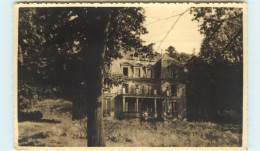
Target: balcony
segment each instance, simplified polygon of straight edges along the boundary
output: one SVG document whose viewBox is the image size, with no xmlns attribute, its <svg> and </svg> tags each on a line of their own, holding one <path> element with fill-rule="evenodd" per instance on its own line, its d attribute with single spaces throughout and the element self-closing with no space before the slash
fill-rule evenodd
<svg viewBox="0 0 260 151">
<path fill-rule="evenodd" d="M 157 95 L 157 90 L 155 89 L 146 91 L 143 89 L 135 88 L 134 90 L 133 88 L 131 89 L 126 90 L 126 88 L 122 88 L 122 94 L 131 95 L 146 95 L 153 96 Z"/>
<path fill-rule="evenodd" d="M 136 89 L 137 88 L 133 89 L 129 89 L 127 90 L 124 88 L 122 88 L 122 90 L 121 94 L 125 96 L 141 96 L 154 97 L 158 96 L 156 97 L 176 97 L 176 95 L 172 95 L 169 90 L 162 92 L 156 90 L 158 89 L 153 89 L 148 91 L 144 91 L 144 89 L 138 89 L 140 88 Z"/>
</svg>

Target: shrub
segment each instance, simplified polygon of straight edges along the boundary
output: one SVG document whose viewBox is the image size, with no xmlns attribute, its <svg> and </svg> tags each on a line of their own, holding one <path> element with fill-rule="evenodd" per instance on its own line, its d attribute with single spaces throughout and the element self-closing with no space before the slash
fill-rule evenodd
<svg viewBox="0 0 260 151">
<path fill-rule="evenodd" d="M 37 104 L 37 101 L 41 101 L 48 98 L 56 99 L 57 97 L 60 93 L 60 88 L 58 88 L 50 86 L 42 86 L 36 85 L 27 81 L 28 82 L 20 80 L 18 82 L 18 112 L 30 112 L 30 109 Z"/>
<path fill-rule="evenodd" d="M 22 121 L 40 121 L 38 120 L 42 119 L 43 115 L 40 111 L 36 111 L 32 112 L 19 112 L 19 119 L 17 120 Z"/>
</svg>

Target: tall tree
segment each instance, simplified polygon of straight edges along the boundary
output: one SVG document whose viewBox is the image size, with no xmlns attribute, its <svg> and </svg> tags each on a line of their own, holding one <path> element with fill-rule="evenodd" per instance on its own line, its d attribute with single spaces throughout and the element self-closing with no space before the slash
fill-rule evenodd
<svg viewBox="0 0 260 151">
<path fill-rule="evenodd" d="M 227 62 L 227 63 L 236 65 L 241 66 L 243 62 L 243 19 L 242 21 L 243 13 L 242 8 L 232 8 L 228 7 L 212 8 L 206 7 L 204 8 L 192 8 L 191 11 L 194 16 L 194 21 L 197 21 L 202 24 L 199 25 L 201 34 L 204 34 L 205 37 L 203 41 L 201 49 L 200 54 L 203 58 L 208 60 L 209 62 L 215 59 L 220 59 Z"/>
<path fill-rule="evenodd" d="M 188 97 L 190 98 L 190 107 L 194 107 L 196 103 L 202 106 L 201 108 L 194 108 L 188 111 L 196 111 L 190 114 L 194 115 L 197 113 L 202 113 L 198 116 L 209 115 L 208 119 L 217 119 L 219 115 L 218 112 L 222 112 L 225 110 L 235 110 L 239 113 L 242 113 L 243 77 L 243 19 L 242 21 L 243 13 L 242 8 L 214 8 L 204 7 L 202 8 L 192 8 L 191 12 L 194 16 L 194 21 L 198 21 L 200 23 L 199 30 L 204 36 L 204 38 L 199 55 L 192 58 L 187 64 L 189 71 L 188 85 L 189 93 Z M 201 94 L 200 90 L 205 90 L 208 93 Z M 200 89 L 196 89 L 198 85 L 200 85 Z M 242 114 L 240 114 L 240 121 L 242 118 Z M 206 110 L 207 114 L 204 114 Z M 201 109 L 201 111 L 197 112 Z"/>
<path fill-rule="evenodd" d="M 71 90 L 80 89 L 79 93 L 85 93 L 87 100 L 87 122 L 88 128 L 87 132 L 88 146 L 104 146 L 102 103 L 102 94 L 104 82 L 111 82 L 111 80 L 104 80 L 106 70 L 113 59 L 120 57 L 119 50 L 122 49 L 128 51 L 134 48 L 140 50 L 142 46 L 142 41 L 139 35 L 147 33 L 146 29 L 142 25 L 145 18 L 143 14 L 144 10 L 141 8 L 104 8 L 93 8 L 89 7 L 87 8 L 23 8 L 20 10 L 19 33 L 19 64 L 27 69 L 18 73 L 22 76 L 27 71 L 33 72 L 41 70 L 31 77 L 38 77 L 43 83 L 54 84 L 63 87 L 69 87 Z M 32 68 L 34 63 L 38 66 Z M 37 41 L 35 41 L 35 36 Z"/>
</svg>

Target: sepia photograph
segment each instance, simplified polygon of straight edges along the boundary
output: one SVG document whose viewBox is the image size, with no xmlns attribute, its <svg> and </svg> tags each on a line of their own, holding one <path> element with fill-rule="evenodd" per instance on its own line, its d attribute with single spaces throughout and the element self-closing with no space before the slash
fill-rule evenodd
<svg viewBox="0 0 260 151">
<path fill-rule="evenodd" d="M 125 4 L 121 3 L 91 4 L 84 3 L 78 4 L 73 3 L 63 4 L 38 4 L 28 3 L 14 5 L 14 109 L 15 145 L 16 149 L 21 149 L 49 147 L 53 148 L 94 147 L 201 147 L 211 148 L 215 147 L 245 149 L 247 145 L 246 103 L 247 99 L 246 28 L 246 4 L 242 3 L 178 4 L 171 3 L 165 4 Z"/>
</svg>

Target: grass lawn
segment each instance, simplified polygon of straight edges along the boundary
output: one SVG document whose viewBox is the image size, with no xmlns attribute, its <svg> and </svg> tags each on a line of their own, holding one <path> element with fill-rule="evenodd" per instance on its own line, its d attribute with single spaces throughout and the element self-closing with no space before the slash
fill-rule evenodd
<svg viewBox="0 0 260 151">
<path fill-rule="evenodd" d="M 152 122 L 141 122 L 137 119 L 132 119 L 130 120 L 104 120 L 106 146 L 113 147 L 119 146 L 130 147 L 196 147 L 200 146 L 203 147 L 220 147 L 224 146 L 233 147 L 242 145 L 242 125 L 223 124 L 219 124 L 207 122 L 192 122 L 182 121 Z M 18 140 L 20 146 L 38 146 L 61 147 L 83 147 L 87 146 L 86 133 L 86 120 L 78 120 L 72 121 L 71 114 L 72 103 L 68 101 L 47 99 L 38 103 L 32 110 L 37 110 L 42 112 L 43 116 L 42 120 L 36 122 L 26 121 L 18 123 L 18 129 L 19 133 Z"/>
</svg>

